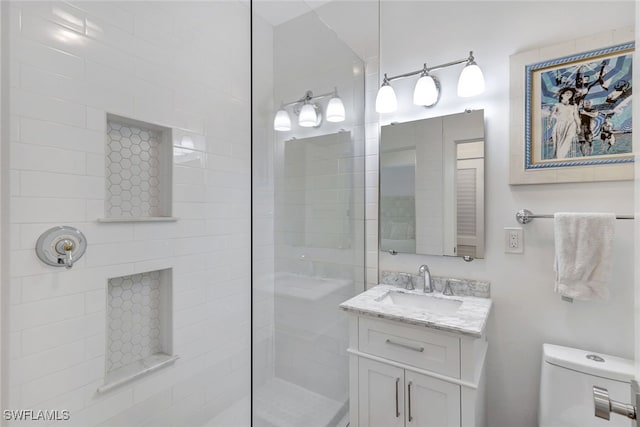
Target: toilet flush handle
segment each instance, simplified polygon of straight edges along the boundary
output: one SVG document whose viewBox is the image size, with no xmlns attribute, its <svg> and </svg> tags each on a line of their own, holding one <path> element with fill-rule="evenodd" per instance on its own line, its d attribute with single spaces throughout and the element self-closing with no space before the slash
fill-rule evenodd
<svg viewBox="0 0 640 427">
<path fill-rule="evenodd" d="M 609 398 L 609 394 L 607 389 L 593 385 L 593 394 L 595 410 L 595 416 L 606 420 L 610 420 L 610 414 L 611 412 L 619 414 L 633 420 L 636 420 L 636 407 L 633 405 L 620 403 Z"/>
</svg>

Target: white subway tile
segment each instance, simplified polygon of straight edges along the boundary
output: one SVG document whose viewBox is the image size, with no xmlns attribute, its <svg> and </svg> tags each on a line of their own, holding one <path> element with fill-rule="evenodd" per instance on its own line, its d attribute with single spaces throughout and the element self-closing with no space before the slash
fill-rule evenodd
<svg viewBox="0 0 640 427">
<path fill-rule="evenodd" d="M 35 14 L 80 33 L 84 33 L 85 29 L 85 14 L 80 10 L 68 4 L 60 2 L 25 2 L 21 4 L 22 9 L 31 13 Z"/>
<path fill-rule="evenodd" d="M 18 62 L 31 65 L 53 73 L 59 74 L 74 79 L 82 79 L 84 72 L 84 64 L 82 58 L 72 54 L 26 39 L 16 37 L 12 37 L 11 42 L 11 49 L 12 59 Z"/>
<path fill-rule="evenodd" d="M 83 386 L 70 391 L 62 393 L 40 403 L 38 406 L 44 408 L 62 408 L 69 411 L 71 416 L 81 410 L 85 407 L 84 400 L 84 396 L 86 392 Z M 94 390 L 98 387 L 95 385 Z"/>
<path fill-rule="evenodd" d="M 10 221 L 13 223 L 48 223 L 52 222 L 57 223 L 65 223 L 82 222 L 85 218 L 85 201 L 78 199 L 33 198 L 11 198 L 10 203 Z"/>
<path fill-rule="evenodd" d="M 197 253 L 206 253 L 218 251 L 224 249 L 225 247 L 224 243 L 225 241 L 223 236 L 206 236 L 202 237 L 193 237 L 181 239 L 174 239 L 172 242 L 173 249 L 176 256 L 180 256 Z"/>
<path fill-rule="evenodd" d="M 19 88 L 21 83 L 20 80 L 21 72 L 20 74 L 21 64 L 17 61 L 11 61 L 9 65 L 9 88 Z"/>
<path fill-rule="evenodd" d="M 134 400 L 136 403 L 141 402 L 151 397 L 160 390 L 169 388 L 176 381 L 175 372 L 175 365 L 161 370 L 145 378 L 141 379 L 134 384 L 133 387 Z"/>
<path fill-rule="evenodd" d="M 43 172 L 23 171 L 21 174 L 21 196 L 26 197 L 54 197 L 84 199 L 104 199 L 105 188 L 103 179 L 98 177 L 72 175 L 57 173 Z"/>
<path fill-rule="evenodd" d="M 133 405 L 133 393 L 131 389 L 120 390 L 114 390 L 114 392 L 106 395 L 96 403 L 88 405 L 84 409 L 74 412 L 69 421 L 65 421 L 65 424 L 70 427 L 84 427 L 90 425 L 96 425 L 106 420 L 115 414 L 126 410 Z"/>
<path fill-rule="evenodd" d="M 94 221 L 99 218 L 103 218 L 105 215 L 105 207 L 104 200 L 100 200 L 94 199 L 96 200 L 87 200 L 86 207 L 86 212 L 85 221 Z"/>
<path fill-rule="evenodd" d="M 101 154 L 86 153 L 86 174 L 92 176 L 100 177 L 104 179 L 105 175 L 105 155 Z"/>
<path fill-rule="evenodd" d="M 98 131 L 103 137 L 106 132 L 106 120 L 107 122 L 106 111 L 90 107 L 86 107 L 86 127 L 91 130 Z M 102 151 L 104 153 L 104 146 Z"/>
<path fill-rule="evenodd" d="M 82 31 L 75 31 L 67 27 L 58 24 L 31 13 L 24 12 L 21 16 L 21 30 L 20 34 L 24 37 L 31 40 L 36 41 L 64 52 L 78 55 L 84 51 L 85 47 L 90 41 Z"/>
<path fill-rule="evenodd" d="M 172 404 L 172 395 L 171 390 L 166 390 L 156 394 L 143 402 L 137 403 L 129 409 L 121 412 L 116 415 L 109 418 L 104 423 L 99 425 L 99 427 L 117 427 L 140 426 L 146 421 L 158 415 L 158 408 L 169 408 Z"/>
<path fill-rule="evenodd" d="M 44 223 L 40 223 L 36 224 L 15 224 L 11 234 L 18 237 L 17 244 L 13 245 L 13 249 L 34 249 L 37 240 L 42 233 L 44 231 L 57 225 L 56 223 L 52 223 L 48 224 Z"/>
<path fill-rule="evenodd" d="M 135 272 L 146 272 L 167 269 L 173 267 L 173 258 L 158 258 L 160 259 L 148 260 L 137 262 L 132 265 Z"/>
<path fill-rule="evenodd" d="M 35 252 L 32 248 L 31 250 L 15 250 L 10 253 L 11 269 L 10 274 L 12 278 L 37 274 L 45 274 L 52 271 L 54 268 L 47 265 L 40 261 L 37 257 Z"/>
<path fill-rule="evenodd" d="M 180 202 L 176 202 L 173 207 L 174 209 L 174 214 L 176 217 L 190 219 L 203 219 L 207 218 L 207 205 L 204 203 Z"/>
<path fill-rule="evenodd" d="M 153 259 L 169 257 L 173 255 L 172 244 L 166 240 L 156 240 L 154 241 L 137 241 L 122 243 L 113 243 L 93 245 L 92 250 L 85 255 L 87 259 L 87 265 L 91 267 L 126 263 L 130 263 Z"/>
<path fill-rule="evenodd" d="M 80 340 L 105 331 L 105 317 L 104 313 L 97 313 L 52 323 L 37 327 L 26 329 L 22 332 L 22 353 L 25 355 L 36 353 L 58 346 Z"/>
<path fill-rule="evenodd" d="M 42 275 L 28 276 L 22 278 L 22 294 L 24 303 L 69 295 L 82 293 L 93 290 L 98 290 L 106 288 L 107 280 L 109 269 L 77 269 L 75 268 L 69 271 L 56 272 Z M 111 269 L 111 274 L 118 274 L 119 270 Z M 128 271 L 128 269 L 118 269 L 121 271 Z"/>
<path fill-rule="evenodd" d="M 9 359 L 16 359 L 22 356 L 21 348 L 22 336 L 21 332 L 13 332 L 9 334 Z"/>
<path fill-rule="evenodd" d="M 35 146 L 31 144 L 12 143 L 10 156 L 11 168 L 15 170 L 22 170 L 56 172 L 80 175 L 85 174 L 85 159 L 83 153 L 49 147 Z"/>
<path fill-rule="evenodd" d="M 13 387 L 8 387 L 9 391 L 7 399 L 7 408 L 23 408 L 22 400 L 21 395 L 21 391 L 19 386 L 11 386 Z"/>
<path fill-rule="evenodd" d="M 205 202 L 207 198 L 207 188 L 203 185 L 174 184 L 174 200 L 177 202 Z"/>
<path fill-rule="evenodd" d="M 170 223 L 137 223 L 133 225 L 134 235 L 134 240 L 153 240 L 174 238 L 180 236 L 178 229 L 178 222 L 174 222 Z"/>
<path fill-rule="evenodd" d="M 86 314 L 90 314 L 98 312 L 106 312 L 107 300 L 106 296 L 107 292 L 106 285 L 104 288 L 99 290 L 84 293 L 85 299 L 85 310 Z"/>
<path fill-rule="evenodd" d="M 182 48 L 180 39 L 172 31 L 176 24 L 176 17 L 167 13 L 155 13 L 136 16 L 134 28 L 134 35 L 137 37 L 164 48 L 173 50 Z"/>
<path fill-rule="evenodd" d="M 203 286 L 199 286 L 194 289 L 179 292 L 174 290 L 173 301 L 174 310 L 180 310 L 188 308 L 194 308 L 200 305 L 203 305 L 206 299 L 206 291 Z"/>
<path fill-rule="evenodd" d="M 88 240 L 92 245 L 97 244 L 119 242 L 124 242 L 133 240 L 134 236 L 133 232 L 136 224 L 126 223 L 97 223 L 92 221 L 82 225 L 82 230 Z"/>
<path fill-rule="evenodd" d="M 86 96 L 83 102 L 87 105 L 98 109 L 102 109 L 118 115 L 131 117 L 133 113 L 133 109 L 134 105 L 133 101 L 133 97 L 130 92 L 122 89 L 117 89 L 99 86 L 90 84 L 86 90 Z"/>
<path fill-rule="evenodd" d="M 17 115 L 81 127 L 85 125 L 86 119 L 85 106 L 39 95 L 35 93 L 17 89 L 13 89 L 11 95 L 11 105 L 12 113 Z"/>
<path fill-rule="evenodd" d="M 104 134 L 93 130 L 59 124 L 51 122 L 26 118 L 20 118 L 20 141 L 26 143 L 54 147 L 62 149 L 86 152 L 100 154 L 104 154 L 105 149 Z"/>
<path fill-rule="evenodd" d="M 85 356 L 86 360 L 91 359 L 98 357 L 104 357 L 105 355 L 107 339 L 104 332 L 89 337 L 84 340 Z"/>
<path fill-rule="evenodd" d="M 41 69 L 26 65 L 22 65 L 20 71 L 20 87 L 25 90 L 49 97 L 57 98 L 75 103 L 82 104 L 86 97 L 86 87 L 82 80 L 48 72 Z"/>
<path fill-rule="evenodd" d="M 16 196 L 20 196 L 20 172 L 18 171 L 10 171 L 9 182 L 10 180 L 10 196 L 14 197 Z"/>
<path fill-rule="evenodd" d="M 11 374 L 10 378 L 13 384 L 22 384 L 61 370 L 71 367 L 84 361 L 85 355 L 85 347 L 82 341 L 60 346 L 50 350 L 17 359 L 11 362 Z"/>
<path fill-rule="evenodd" d="M 10 322 L 11 330 L 16 331 L 35 327 L 80 316 L 84 314 L 84 297 L 81 293 L 80 295 L 72 295 L 35 302 L 22 304 L 14 306 L 10 309 L 11 323 Z"/>
<path fill-rule="evenodd" d="M 104 370 L 104 358 L 97 358 L 92 360 L 79 364 L 71 368 L 54 373 L 23 385 L 21 397 L 22 403 L 27 407 L 32 407 L 43 401 L 50 399 L 62 394 L 76 389 L 102 377 Z"/>
<path fill-rule="evenodd" d="M 207 317 L 208 313 L 208 309 L 205 303 L 200 305 L 192 306 L 181 310 L 174 306 L 173 320 L 174 324 L 174 330 L 179 330 L 195 323 L 203 322 Z"/>
<path fill-rule="evenodd" d="M 9 293 L 10 301 L 10 305 L 16 305 L 22 303 L 22 278 L 14 278 L 16 277 L 10 279 Z"/>
<path fill-rule="evenodd" d="M 114 25 L 132 34 L 134 27 L 134 15 L 128 11 L 122 8 L 120 3 L 104 2 L 70 1 L 70 4 L 77 8 L 82 10 L 91 16 L 98 17 L 102 20 L 112 25 Z M 148 8 L 152 6 L 148 5 L 144 6 Z"/>
</svg>

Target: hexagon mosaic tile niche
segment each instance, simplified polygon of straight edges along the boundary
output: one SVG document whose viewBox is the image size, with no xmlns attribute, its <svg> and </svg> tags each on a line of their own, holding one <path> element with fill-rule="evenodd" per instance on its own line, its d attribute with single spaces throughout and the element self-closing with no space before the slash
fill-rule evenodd
<svg viewBox="0 0 640 427">
<path fill-rule="evenodd" d="M 148 368 L 141 361 L 147 360 L 152 356 L 172 354 L 171 331 L 171 269 L 167 269 L 108 279 L 106 371 L 107 375 L 121 369 L 132 367 L 134 371 L 137 364 L 142 368 Z"/>
<path fill-rule="evenodd" d="M 154 218 L 171 216 L 171 170 L 172 162 L 171 129 L 118 116 L 107 115 L 106 157 L 106 185 L 105 214 L 106 218 Z"/>
</svg>

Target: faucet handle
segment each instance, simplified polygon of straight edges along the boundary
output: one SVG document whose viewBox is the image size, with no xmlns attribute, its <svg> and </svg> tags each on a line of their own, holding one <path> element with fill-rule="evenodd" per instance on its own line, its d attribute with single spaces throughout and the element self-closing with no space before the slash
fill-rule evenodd
<svg viewBox="0 0 640 427">
<path fill-rule="evenodd" d="M 399 276 L 401 277 L 403 285 L 406 290 L 413 290 L 415 289 L 412 278 L 411 274 L 407 273 L 400 273 Z"/>
<path fill-rule="evenodd" d="M 448 296 L 453 296 L 454 294 L 452 290 L 450 281 L 448 280 L 446 280 L 445 285 L 443 291 L 443 295 Z"/>
<path fill-rule="evenodd" d="M 423 264 L 419 266 L 418 271 L 421 275 L 422 274 L 426 272 L 426 273 L 430 273 L 428 266 L 425 264 Z"/>
</svg>

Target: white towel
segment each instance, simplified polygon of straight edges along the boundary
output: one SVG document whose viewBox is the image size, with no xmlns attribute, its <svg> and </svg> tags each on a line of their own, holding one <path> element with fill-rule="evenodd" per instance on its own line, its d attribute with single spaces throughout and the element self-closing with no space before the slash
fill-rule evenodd
<svg viewBox="0 0 640 427">
<path fill-rule="evenodd" d="M 554 217 L 555 227 L 555 270 L 556 274 L 555 291 L 564 296 L 580 300 L 590 300 L 594 299 L 607 300 L 609 296 L 608 286 L 611 274 L 611 256 L 615 222 L 615 215 L 607 213 L 556 213 Z"/>
</svg>

